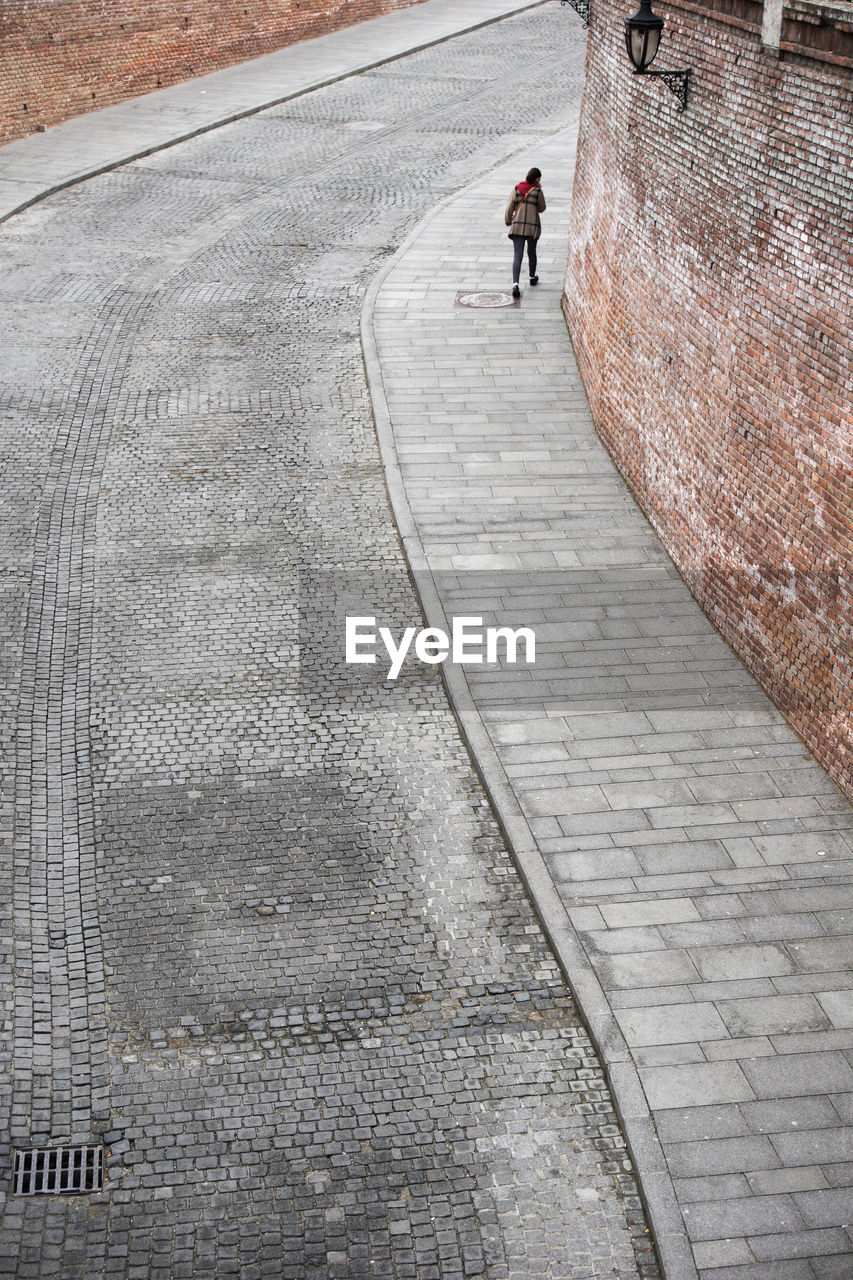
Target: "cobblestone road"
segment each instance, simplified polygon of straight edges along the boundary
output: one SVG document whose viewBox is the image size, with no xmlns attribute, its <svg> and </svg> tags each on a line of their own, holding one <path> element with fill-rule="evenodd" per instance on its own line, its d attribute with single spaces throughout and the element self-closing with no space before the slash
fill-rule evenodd
<svg viewBox="0 0 853 1280">
<path fill-rule="evenodd" d="M 379 612 L 396 631 L 417 621 L 416 606 L 387 506 L 357 336 L 363 293 L 386 255 L 436 202 L 538 135 L 564 127 L 579 99 L 584 45 L 557 5 L 545 7 L 281 106 L 62 193 L 5 224 L 0 423 L 5 461 L 3 658 L 4 846 L 13 881 L 13 954 L 18 996 L 4 1023 L 13 1088 L 3 1091 L 1 1125 L 18 1144 L 105 1139 L 109 1152 L 107 1190 L 91 1197 L 7 1199 L 0 1273 L 22 1277 L 554 1277 L 655 1276 L 656 1266 L 602 1073 L 526 900 L 433 672 L 412 668 L 392 687 L 371 669 L 342 666 L 344 615 Z"/>
</svg>

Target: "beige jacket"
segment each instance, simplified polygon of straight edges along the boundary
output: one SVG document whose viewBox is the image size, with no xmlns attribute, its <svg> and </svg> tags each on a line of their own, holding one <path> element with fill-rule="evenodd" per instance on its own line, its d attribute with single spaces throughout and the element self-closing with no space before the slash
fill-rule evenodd
<svg viewBox="0 0 853 1280">
<path fill-rule="evenodd" d="M 539 214 L 547 208 L 542 187 L 532 187 L 523 199 L 517 185 L 511 193 L 505 213 L 505 224 L 510 228 L 509 237 L 520 236 L 539 238 L 541 234 L 541 226 Z M 514 216 L 518 208 L 518 215 Z"/>
</svg>

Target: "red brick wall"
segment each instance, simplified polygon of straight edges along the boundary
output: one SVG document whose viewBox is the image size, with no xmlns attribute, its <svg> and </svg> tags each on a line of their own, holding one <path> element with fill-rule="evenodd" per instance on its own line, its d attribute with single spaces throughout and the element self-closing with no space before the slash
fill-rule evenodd
<svg viewBox="0 0 853 1280">
<path fill-rule="evenodd" d="M 283 46 L 412 4 L 420 0 L 185 0 L 180 4 L 169 0 L 0 0 L 0 144 L 62 120 L 266 53 Z"/>
<path fill-rule="evenodd" d="M 631 74 L 622 26 L 634 3 L 593 0 L 564 308 L 599 432 L 702 606 L 835 779 L 853 796 L 853 517 L 853 69 L 852 24 L 800 3 L 801 17 L 786 11 L 781 57 L 760 45 L 761 8 L 747 0 L 663 0 L 655 6 L 667 23 L 655 67 L 693 66 L 690 101 L 683 115 L 663 83 Z"/>
</svg>

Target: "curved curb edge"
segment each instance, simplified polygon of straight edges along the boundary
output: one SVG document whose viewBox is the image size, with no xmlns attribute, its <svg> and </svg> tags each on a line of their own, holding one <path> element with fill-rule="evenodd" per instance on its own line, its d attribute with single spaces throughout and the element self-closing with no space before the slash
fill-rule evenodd
<svg viewBox="0 0 853 1280">
<path fill-rule="evenodd" d="M 557 891 L 460 668 L 444 662 L 441 671 L 449 702 L 474 768 L 488 796 L 525 889 L 568 984 L 601 1061 L 625 1135 L 662 1272 L 668 1280 L 699 1280 L 696 1266 L 656 1127 L 632 1057 L 603 989 Z M 381 290 L 394 268 L 444 210 L 484 180 L 484 176 L 443 200 L 413 229 L 376 275 L 366 294 L 361 317 L 362 350 L 388 498 L 410 574 L 427 625 L 450 631 L 448 620 L 409 505 L 386 394 L 374 328 L 375 309 Z"/>
<path fill-rule="evenodd" d="M 416 44 L 397 53 L 352 67 L 333 76 L 316 80 L 298 89 L 247 108 L 218 117 L 213 121 L 175 135 L 164 141 L 126 153 L 115 159 L 95 166 L 62 179 L 4 212 L 0 210 L 0 224 L 26 209 L 56 193 L 94 177 L 110 172 L 136 160 L 149 156 L 233 122 L 246 118 L 367 71 L 372 70 L 426 49 L 437 46 L 466 33 L 489 26 L 527 10 L 544 5 L 551 0 L 527 0 L 507 12 L 457 29 L 448 34 Z M 190 83 L 192 79 L 205 79 L 201 75 L 178 84 Z M 217 71 L 226 71 L 231 69 L 225 66 Z M 127 102 L 137 100 L 131 97 Z M 85 117 L 71 117 L 76 120 Z"/>
</svg>

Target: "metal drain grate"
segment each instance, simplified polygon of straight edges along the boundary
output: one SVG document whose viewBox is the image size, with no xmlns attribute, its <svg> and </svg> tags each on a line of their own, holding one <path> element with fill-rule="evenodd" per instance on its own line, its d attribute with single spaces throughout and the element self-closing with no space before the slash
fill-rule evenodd
<svg viewBox="0 0 853 1280">
<path fill-rule="evenodd" d="M 87 1146 L 27 1149 L 14 1151 L 13 1190 L 16 1195 L 82 1194 L 102 1189 L 103 1182 L 103 1148 L 99 1145 Z"/>
</svg>

